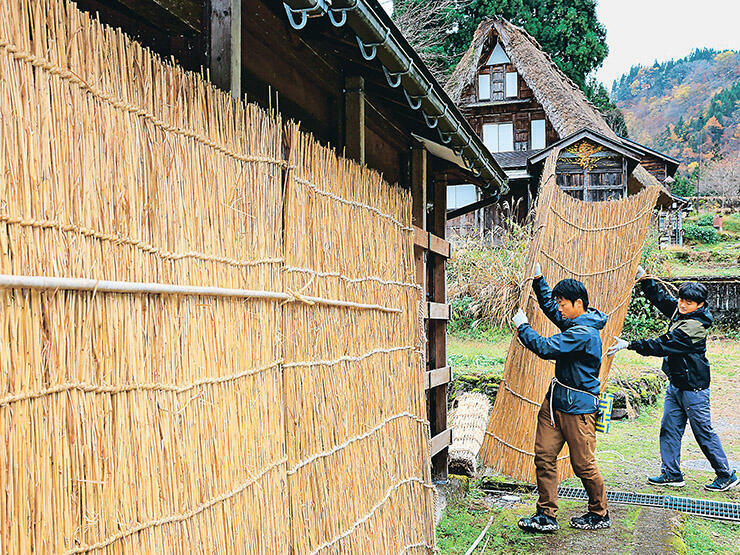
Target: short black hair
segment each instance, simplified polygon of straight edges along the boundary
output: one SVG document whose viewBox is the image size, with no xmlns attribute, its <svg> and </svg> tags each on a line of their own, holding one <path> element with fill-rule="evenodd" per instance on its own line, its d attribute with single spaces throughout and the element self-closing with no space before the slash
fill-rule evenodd
<svg viewBox="0 0 740 555">
<path fill-rule="evenodd" d="M 699 303 L 706 302 L 708 292 L 707 287 L 700 283 L 691 281 L 692 282 L 686 282 L 681 285 L 678 291 L 679 298 Z"/>
<path fill-rule="evenodd" d="M 567 278 L 557 283 L 553 289 L 553 295 L 557 298 L 567 299 L 573 303 L 580 298 L 583 303 L 584 310 L 588 308 L 589 302 L 587 291 L 583 283 L 575 279 Z"/>
</svg>

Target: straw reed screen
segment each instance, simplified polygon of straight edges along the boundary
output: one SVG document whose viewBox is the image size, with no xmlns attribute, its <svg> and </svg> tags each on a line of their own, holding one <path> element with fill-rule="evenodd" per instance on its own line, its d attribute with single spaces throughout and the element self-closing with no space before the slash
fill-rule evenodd
<svg viewBox="0 0 740 555">
<path fill-rule="evenodd" d="M 526 276 L 531 278 L 536 263 L 540 262 L 545 277 L 552 286 L 563 278 L 574 278 L 583 282 L 588 290 L 590 305 L 608 314 L 607 324 L 601 332 L 603 353 L 621 331 L 631 295 L 636 270 L 658 192 L 658 187 L 651 187 L 625 199 L 601 202 L 585 202 L 572 198 L 560 190 L 555 181 L 555 169 L 558 153 L 554 151 L 546 161 L 543 173 L 541 191 L 537 204 L 535 236 L 531 245 L 526 264 Z M 514 336 L 509 347 L 502 382 L 497 395 L 480 455 L 483 463 L 507 475 L 534 482 L 534 447 L 537 413 L 554 373 L 554 363 L 539 358 L 526 348 Z M 521 293 L 519 305 L 526 313 L 533 328 L 542 335 L 549 336 L 559 331 L 540 310 L 529 278 Z M 572 475 L 567 446 L 558 458 L 558 479 L 564 479 Z M 611 357 L 603 357 L 600 375 L 603 391 L 612 362 Z"/>
<path fill-rule="evenodd" d="M 132 41 L 60 0 L 0 0 L 0 271 L 2 310 L 0 373 L 0 547 L 2 553 L 51 552 L 221 552 L 256 553 L 429 550 L 434 537 L 420 348 L 419 289 L 414 286 L 410 202 L 407 192 L 388 186 L 378 175 L 340 158 L 276 116 L 234 101 L 199 77 L 167 64 Z M 87 291 L 79 278 L 95 280 Z M 154 294 L 167 286 L 178 294 Z"/>
</svg>

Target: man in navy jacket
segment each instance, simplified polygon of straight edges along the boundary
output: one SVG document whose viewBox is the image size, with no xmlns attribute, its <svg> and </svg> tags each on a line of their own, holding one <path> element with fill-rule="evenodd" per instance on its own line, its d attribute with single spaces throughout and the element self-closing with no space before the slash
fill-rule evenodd
<svg viewBox="0 0 740 555">
<path fill-rule="evenodd" d="M 718 436 L 711 424 L 710 403 L 710 366 L 706 354 L 706 337 L 714 320 L 707 304 L 707 288 L 699 282 L 687 282 L 682 284 L 678 291 L 678 298 L 668 294 L 655 280 L 645 277 L 645 271 L 640 265 L 636 277 L 640 282 L 645 297 L 662 313 L 670 319 L 668 332 L 656 338 L 628 342 L 618 337 L 607 353 L 608 357 L 625 348 L 636 351 L 639 355 L 664 357 L 662 370 L 669 378 L 660 433 L 661 475 L 648 478 L 648 482 L 654 485 L 679 487 L 685 485 L 680 466 L 681 443 L 688 419 L 698 444 L 714 469 L 717 479 L 703 487 L 710 491 L 725 491 L 740 484 L 740 480 L 731 468 Z"/>
<path fill-rule="evenodd" d="M 581 529 L 597 529 L 610 527 L 605 487 L 595 459 L 595 438 L 600 388 L 601 342 L 599 331 L 605 325 L 607 318 L 602 312 L 588 306 L 588 294 L 584 285 L 575 279 L 561 280 L 552 291 L 542 275 L 541 268 L 537 263 L 533 285 L 540 307 L 546 315 L 562 332 L 550 337 L 542 337 L 530 327 L 524 312 L 520 309 L 514 318 L 518 336 L 523 345 L 541 358 L 555 361 L 555 377 L 539 411 L 535 444 L 535 463 L 539 496 L 536 515 L 519 520 L 519 526 L 528 532 L 553 532 L 559 528 L 556 520 L 557 508 L 557 457 L 566 442 L 569 446 L 571 463 L 575 473 L 581 480 L 589 496 L 588 513 L 571 519 L 571 526 Z"/>
</svg>

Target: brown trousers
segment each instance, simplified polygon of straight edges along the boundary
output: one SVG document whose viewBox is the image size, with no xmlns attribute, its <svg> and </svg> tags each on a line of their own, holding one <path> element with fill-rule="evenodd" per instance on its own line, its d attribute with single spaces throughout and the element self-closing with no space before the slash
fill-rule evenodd
<svg viewBox="0 0 740 555">
<path fill-rule="evenodd" d="M 558 510 L 557 497 L 557 458 L 566 442 L 569 446 L 571 464 L 575 473 L 581 480 L 589 496 L 588 510 L 602 516 L 607 513 L 607 501 L 604 483 L 595 459 L 596 425 L 597 413 L 578 415 L 554 411 L 555 426 L 551 424 L 549 400 L 545 399 L 538 414 L 538 420 L 535 444 L 535 459 L 536 473 L 539 496 L 537 507 L 543 510 L 546 515 L 555 518 Z"/>
</svg>

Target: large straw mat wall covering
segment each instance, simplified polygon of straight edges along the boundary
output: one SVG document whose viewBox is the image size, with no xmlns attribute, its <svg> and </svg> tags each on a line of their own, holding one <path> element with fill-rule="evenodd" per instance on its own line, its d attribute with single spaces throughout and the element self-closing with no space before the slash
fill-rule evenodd
<svg viewBox="0 0 740 555">
<path fill-rule="evenodd" d="M 658 186 L 646 188 L 638 194 L 625 199 L 601 202 L 585 202 L 574 199 L 561 191 L 555 182 L 555 164 L 559 153 L 555 152 L 546 160 L 536 211 L 535 235 L 528 254 L 526 276 L 533 277 L 535 264 L 540 262 L 545 277 L 551 286 L 566 278 L 574 278 L 583 282 L 589 294 L 590 305 L 606 313 L 609 319 L 601 332 L 603 353 L 621 331 L 634 284 L 634 277 L 659 190 Z M 521 344 L 515 335 L 510 344 L 505 365 L 503 380 L 497 395 L 480 455 L 483 463 L 507 475 L 529 481 L 535 481 L 534 448 L 537 413 L 554 373 L 554 362 L 540 359 Z M 540 310 L 529 278 L 523 286 L 519 304 L 525 311 L 534 330 L 547 337 L 559 332 Z M 562 479 L 572 476 L 567 445 L 558 458 L 558 478 Z M 604 356 L 600 372 L 602 391 L 605 386 L 613 358 Z"/>
<path fill-rule="evenodd" d="M 197 76 L 167 64 L 120 33 L 101 25 L 62 0 L 0 0 L 0 275 L 77 278 L 266 291 L 275 298 L 183 294 L 175 295 L 19 287 L 1 289 L 0 419 L 0 553 L 57 552 L 240 553 L 428 551 L 434 538 L 421 360 L 420 291 L 414 284 L 410 197 L 375 174 L 340 158 L 276 116 L 234 101 Z"/>
</svg>

